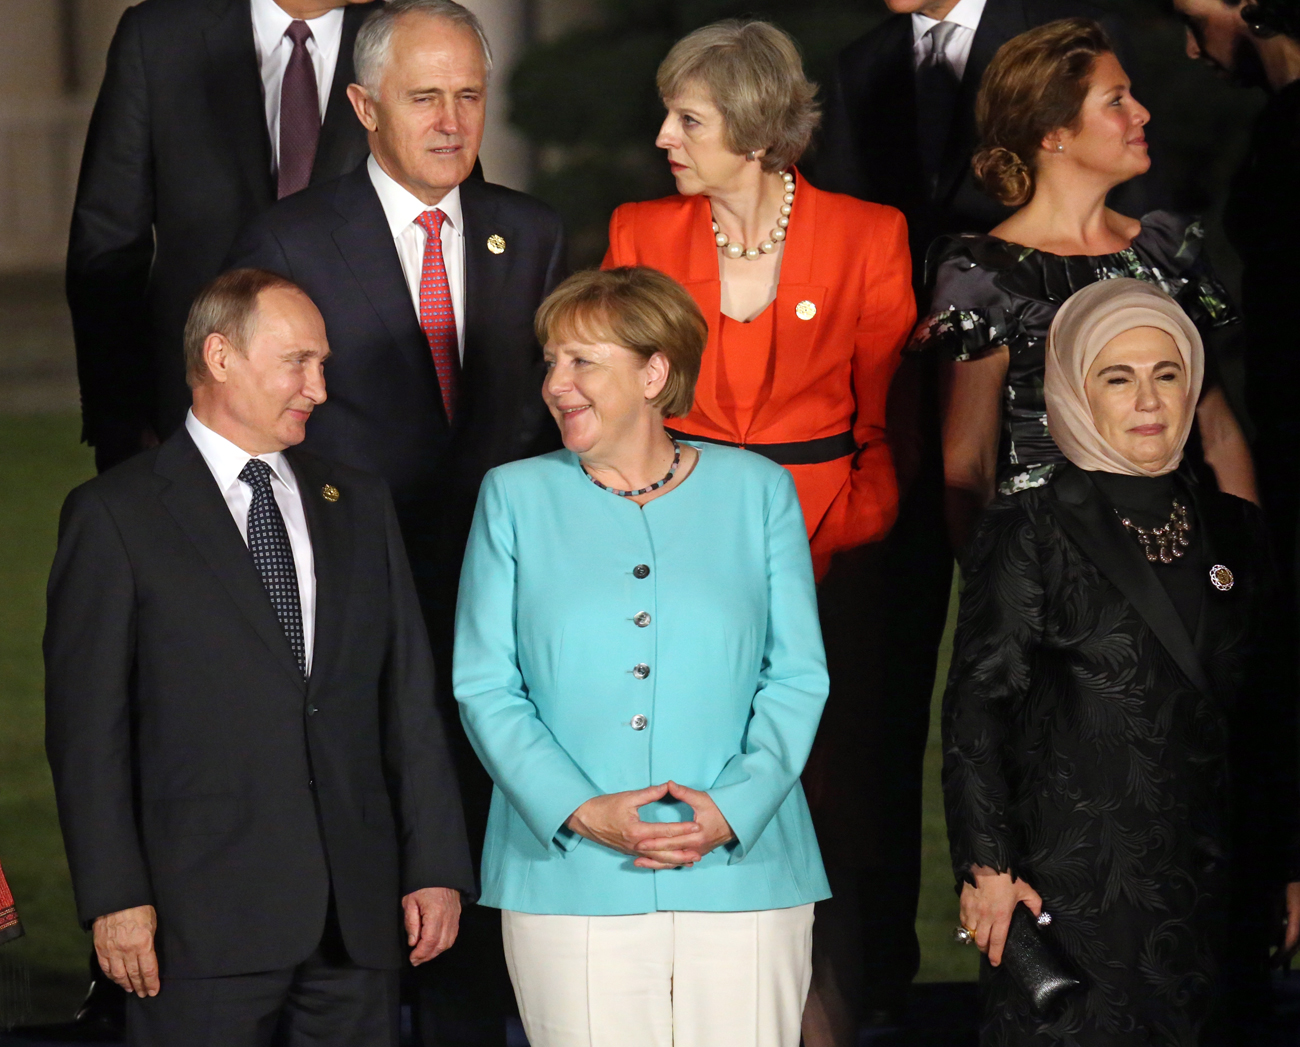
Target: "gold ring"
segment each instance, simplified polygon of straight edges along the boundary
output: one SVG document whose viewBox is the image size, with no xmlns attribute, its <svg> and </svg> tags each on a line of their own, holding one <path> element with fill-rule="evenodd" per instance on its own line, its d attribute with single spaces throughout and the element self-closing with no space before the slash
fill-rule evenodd
<svg viewBox="0 0 1300 1047">
<path fill-rule="evenodd" d="M 965 945 L 973 944 L 975 941 L 976 930 L 960 925 L 953 932 L 953 939 L 960 944 Z"/>
</svg>

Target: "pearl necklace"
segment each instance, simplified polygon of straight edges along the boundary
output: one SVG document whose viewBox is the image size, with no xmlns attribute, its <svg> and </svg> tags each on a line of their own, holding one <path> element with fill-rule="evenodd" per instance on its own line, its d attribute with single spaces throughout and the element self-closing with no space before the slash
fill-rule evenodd
<svg viewBox="0 0 1300 1047">
<path fill-rule="evenodd" d="M 729 241 L 727 235 L 721 231 L 717 222 L 713 220 L 712 227 L 716 244 L 728 258 L 737 259 L 743 257 L 748 260 L 756 260 L 764 254 L 774 253 L 785 238 L 794 199 L 794 175 L 787 171 L 782 174 L 785 186 L 781 213 L 776 226 L 771 230 L 769 238 L 763 241 L 756 247 L 746 248 L 743 243 Z"/>
</svg>

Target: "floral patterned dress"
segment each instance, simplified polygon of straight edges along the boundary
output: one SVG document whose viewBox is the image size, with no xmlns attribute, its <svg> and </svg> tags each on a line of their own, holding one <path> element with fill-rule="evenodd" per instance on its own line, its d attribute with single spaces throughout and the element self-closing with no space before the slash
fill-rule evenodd
<svg viewBox="0 0 1300 1047">
<path fill-rule="evenodd" d="M 941 238 L 932 246 L 927 266 L 933 285 L 930 313 L 919 322 L 908 351 L 941 353 L 948 360 L 971 361 L 1006 345 L 1011 353 L 1002 403 L 1002 426 L 997 459 L 998 492 L 1005 495 L 1043 485 L 1065 459 L 1047 431 L 1043 381 L 1047 333 L 1059 307 L 1077 290 L 1100 280 L 1129 276 L 1155 283 L 1177 300 L 1192 319 L 1212 351 L 1212 332 L 1240 320 L 1206 257 L 1200 222 L 1169 211 L 1154 211 L 1143 217 L 1140 231 L 1125 251 L 1099 256 L 1064 256 L 1049 254 L 986 235 L 968 234 Z M 1206 388 L 1216 383 L 1217 375 L 1212 352 L 1207 352 Z"/>
</svg>

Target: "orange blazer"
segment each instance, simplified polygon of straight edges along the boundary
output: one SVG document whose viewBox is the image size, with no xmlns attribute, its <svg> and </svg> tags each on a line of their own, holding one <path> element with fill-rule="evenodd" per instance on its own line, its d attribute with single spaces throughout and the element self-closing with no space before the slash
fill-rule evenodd
<svg viewBox="0 0 1300 1047">
<path fill-rule="evenodd" d="M 756 411 L 747 438 L 751 444 L 791 443 L 830 437 L 851 429 L 859 452 L 826 463 L 788 466 L 797 486 L 819 580 L 834 553 L 885 537 L 897 514 L 898 493 L 885 425 L 887 390 L 916 317 L 906 223 L 899 210 L 816 189 L 797 175 L 795 199 L 782 260 L 775 309 L 771 395 Z M 612 216 L 605 268 L 640 264 L 660 270 L 683 284 L 701 308 L 710 330 L 691 412 L 671 425 L 683 433 L 736 443 L 743 438 L 718 400 L 721 282 L 708 198 L 676 196 L 620 206 Z"/>
</svg>

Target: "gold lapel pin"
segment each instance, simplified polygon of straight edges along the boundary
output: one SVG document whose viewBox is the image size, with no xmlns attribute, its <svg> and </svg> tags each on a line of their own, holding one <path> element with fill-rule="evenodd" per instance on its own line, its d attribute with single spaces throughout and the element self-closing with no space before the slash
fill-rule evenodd
<svg viewBox="0 0 1300 1047">
<path fill-rule="evenodd" d="M 1226 592 L 1232 589 L 1235 583 L 1234 575 L 1229 568 L 1221 564 L 1217 564 L 1210 569 L 1210 580 L 1213 586 L 1220 591 Z"/>
<path fill-rule="evenodd" d="M 487 238 L 487 246 L 490 252 L 500 255 L 504 252 L 506 245 L 505 239 L 500 234 L 493 234 Z"/>
<path fill-rule="evenodd" d="M 325 484 L 321 490 L 322 496 L 328 501 L 332 503 L 338 501 L 340 497 L 340 492 L 333 484 Z"/>
<path fill-rule="evenodd" d="M 796 305 L 795 311 L 796 315 L 799 319 L 807 321 L 815 317 L 817 310 L 815 304 L 809 300 L 803 300 Z"/>
</svg>

